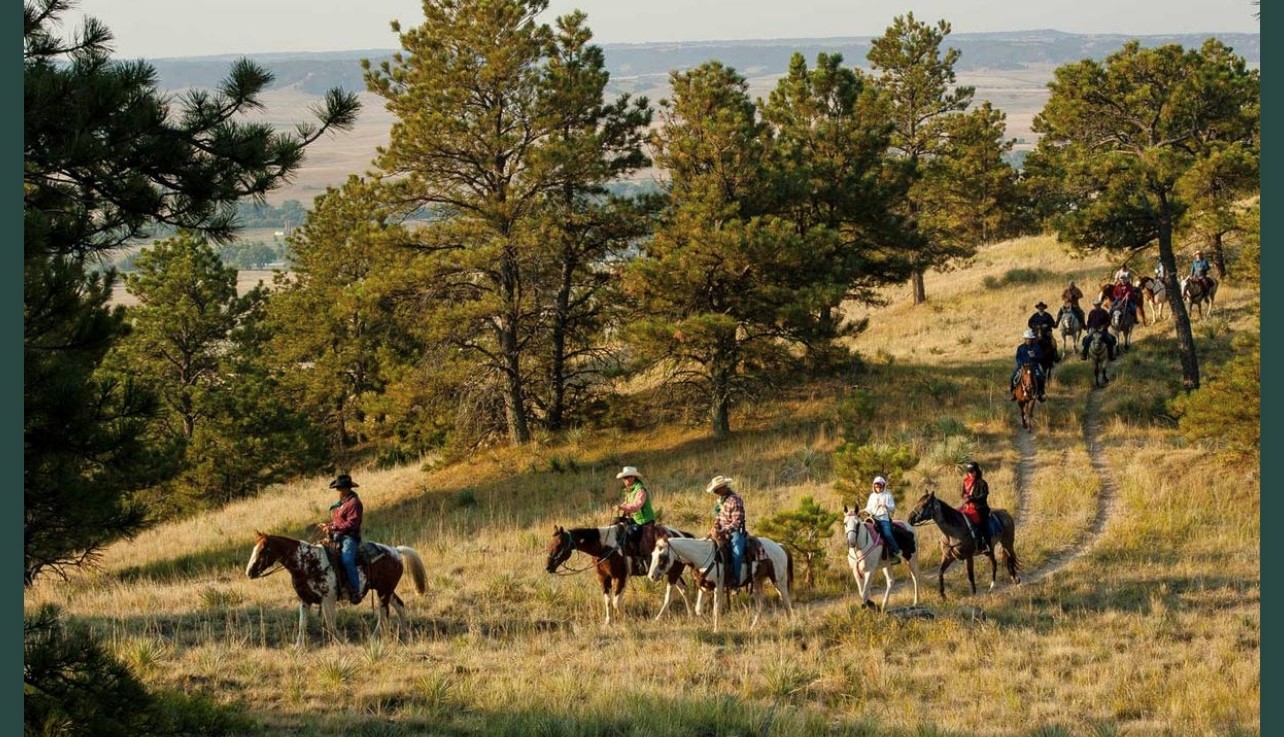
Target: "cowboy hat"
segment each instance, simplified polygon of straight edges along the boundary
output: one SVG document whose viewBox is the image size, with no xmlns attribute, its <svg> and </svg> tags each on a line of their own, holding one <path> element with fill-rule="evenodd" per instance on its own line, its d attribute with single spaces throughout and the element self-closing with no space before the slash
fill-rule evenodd
<svg viewBox="0 0 1284 737">
<path fill-rule="evenodd" d="M 330 482 L 329 488 L 336 489 L 343 489 L 358 488 L 359 484 L 355 483 L 349 474 L 341 474 Z"/>
<path fill-rule="evenodd" d="M 720 475 L 716 475 L 709 483 L 706 488 L 706 493 L 714 493 L 720 488 L 725 487 L 729 487 L 733 480 L 732 478 Z"/>
<path fill-rule="evenodd" d="M 624 466 L 621 472 L 616 475 L 617 480 L 631 477 L 634 478 L 641 478 L 638 469 L 632 466 Z"/>
<path fill-rule="evenodd" d="M 1103 304 L 1103 297 L 1099 296 L 1094 299 L 1093 304 L 1095 306 L 1099 306 Z"/>
<path fill-rule="evenodd" d="M 1045 309 L 1047 308 L 1047 304 L 1042 301 L 1040 301 L 1033 306 L 1037 309 Z"/>
<path fill-rule="evenodd" d="M 1036 339 L 1036 336 L 1032 329 L 1026 329 L 1021 337 L 1024 339 Z"/>
</svg>

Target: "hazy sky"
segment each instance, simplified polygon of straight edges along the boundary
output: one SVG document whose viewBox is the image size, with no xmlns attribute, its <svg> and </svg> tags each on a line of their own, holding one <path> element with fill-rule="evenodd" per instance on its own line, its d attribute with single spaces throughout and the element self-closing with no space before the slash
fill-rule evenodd
<svg viewBox="0 0 1284 737">
<path fill-rule="evenodd" d="M 913 2 L 902 0 L 551 0 L 547 20 L 578 8 L 586 12 L 597 43 L 832 37 L 881 35 L 894 17 L 912 11 L 919 21 L 949 20 L 955 33 L 1052 28 L 1066 32 L 1141 35 L 1199 32 L 1259 32 L 1250 0 L 921 0 Z M 164 57 L 287 51 L 327 51 L 400 47 L 388 24 L 395 18 L 406 28 L 422 22 L 422 2 L 415 0 L 82 0 L 80 10 L 101 20 L 114 32 L 117 57 Z"/>
</svg>

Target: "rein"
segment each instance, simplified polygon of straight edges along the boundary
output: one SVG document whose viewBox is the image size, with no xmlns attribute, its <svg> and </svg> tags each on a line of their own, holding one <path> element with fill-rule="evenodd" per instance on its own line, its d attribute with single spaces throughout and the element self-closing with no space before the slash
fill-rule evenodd
<svg viewBox="0 0 1284 737">
<path fill-rule="evenodd" d="M 618 547 L 609 547 L 606 554 L 593 560 L 588 566 L 580 569 L 571 569 L 567 567 L 571 554 L 551 572 L 557 575 L 575 575 L 594 568 L 602 562 L 619 553 Z M 570 532 L 565 532 L 572 554 L 579 552 L 585 555 L 590 555 L 578 549 L 574 544 L 574 539 Z"/>
</svg>

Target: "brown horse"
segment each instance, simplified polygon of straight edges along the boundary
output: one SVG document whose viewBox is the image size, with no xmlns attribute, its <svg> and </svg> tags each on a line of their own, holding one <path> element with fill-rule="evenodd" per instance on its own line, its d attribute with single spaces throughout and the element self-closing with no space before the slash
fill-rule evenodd
<svg viewBox="0 0 1284 737">
<path fill-rule="evenodd" d="M 624 526 L 618 523 L 607 527 L 565 529 L 560 526 L 556 526 L 547 547 L 546 571 L 551 574 L 557 574 L 576 551 L 583 553 L 594 559 L 590 565 L 595 571 L 603 596 L 607 625 L 612 623 L 612 613 L 620 614 L 620 599 L 633 565 L 632 561 L 623 551 Z M 657 620 L 669 606 L 673 589 L 677 587 L 687 611 L 691 611 L 686 584 L 682 576 L 685 566 L 679 565 L 668 571 L 667 584 L 663 603 L 656 616 Z M 691 538 L 692 534 L 672 528 L 657 525 L 656 534 Z M 644 541 L 645 554 L 648 558 L 655 541 Z M 566 569 L 568 573 L 579 573 L 588 568 L 576 570 Z"/>
<path fill-rule="evenodd" d="M 940 546 L 942 558 L 938 574 L 940 598 L 945 599 L 944 573 L 954 560 L 965 560 L 970 587 L 973 595 L 977 592 L 974 574 L 973 559 L 977 552 L 969 522 L 962 512 L 941 501 L 932 491 L 920 497 L 908 518 L 909 523 L 915 526 L 935 521 L 942 535 Z M 989 521 L 993 546 L 983 554 L 991 561 L 992 575 L 990 590 L 997 583 L 997 562 L 994 551 L 994 545 L 1002 551 L 1008 573 L 1013 583 L 1020 583 L 1021 564 L 1014 550 L 1015 522 L 1011 515 L 1004 509 L 992 509 Z"/>
<path fill-rule="evenodd" d="M 337 552 L 330 553 L 325 546 L 287 537 L 256 532 L 257 539 L 245 572 L 249 578 L 256 579 L 275 571 L 278 565 L 290 572 L 294 589 L 299 599 L 299 626 L 296 645 L 302 647 L 305 641 L 307 614 L 312 605 L 319 605 L 325 630 L 336 642 L 339 638 L 335 626 L 335 614 L 341 569 Z M 422 594 L 426 591 L 426 574 L 422 559 L 414 549 L 403 546 L 393 547 L 377 543 L 363 542 L 358 564 L 363 586 L 361 595 L 372 589 L 377 595 L 377 630 L 383 630 L 389 618 L 389 606 L 394 607 L 401 621 L 405 618 L 404 603 L 395 591 L 405 569 L 409 569 L 417 593 Z"/>
<path fill-rule="evenodd" d="M 1032 421 L 1034 406 L 1037 400 L 1037 382 L 1032 365 L 1027 363 L 1021 367 L 1016 385 L 1012 392 L 1018 404 L 1023 428 L 1029 429 Z"/>
<path fill-rule="evenodd" d="M 1150 304 L 1152 312 L 1150 324 L 1157 322 L 1163 318 L 1167 307 L 1167 288 L 1164 282 L 1160 279 L 1144 275 L 1139 281 L 1139 286 L 1143 301 Z"/>
</svg>

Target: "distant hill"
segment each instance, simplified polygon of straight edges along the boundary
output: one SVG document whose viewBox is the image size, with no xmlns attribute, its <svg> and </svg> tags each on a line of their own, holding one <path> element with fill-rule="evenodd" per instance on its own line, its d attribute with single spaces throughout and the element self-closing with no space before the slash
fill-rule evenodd
<svg viewBox="0 0 1284 737">
<path fill-rule="evenodd" d="M 792 39 L 624 44 L 602 44 L 613 81 L 626 82 L 655 77 L 661 85 L 671 70 L 688 68 L 716 58 L 750 78 L 784 74 L 790 57 L 796 50 L 812 61 L 819 52 L 839 52 L 850 65 L 865 67 L 872 37 L 837 37 L 817 39 Z M 1215 36 L 1230 46 L 1252 66 L 1260 66 L 1260 34 L 1190 34 L 1135 37 L 1121 34 L 1074 34 L 1050 30 L 993 33 L 950 34 L 946 45 L 962 51 L 956 70 L 962 72 L 981 70 L 1016 70 L 1057 65 L 1086 58 L 1102 59 L 1134 37 L 1147 47 L 1176 43 L 1188 48 L 1200 46 L 1207 37 Z M 375 63 L 390 58 L 394 50 L 371 49 L 333 52 L 253 54 L 247 55 L 275 73 L 275 87 L 293 87 L 305 93 L 319 94 L 335 86 L 350 90 L 365 89 L 359 62 L 363 57 Z M 152 59 L 163 89 L 214 86 L 226 75 L 229 63 L 236 55 Z"/>
</svg>

